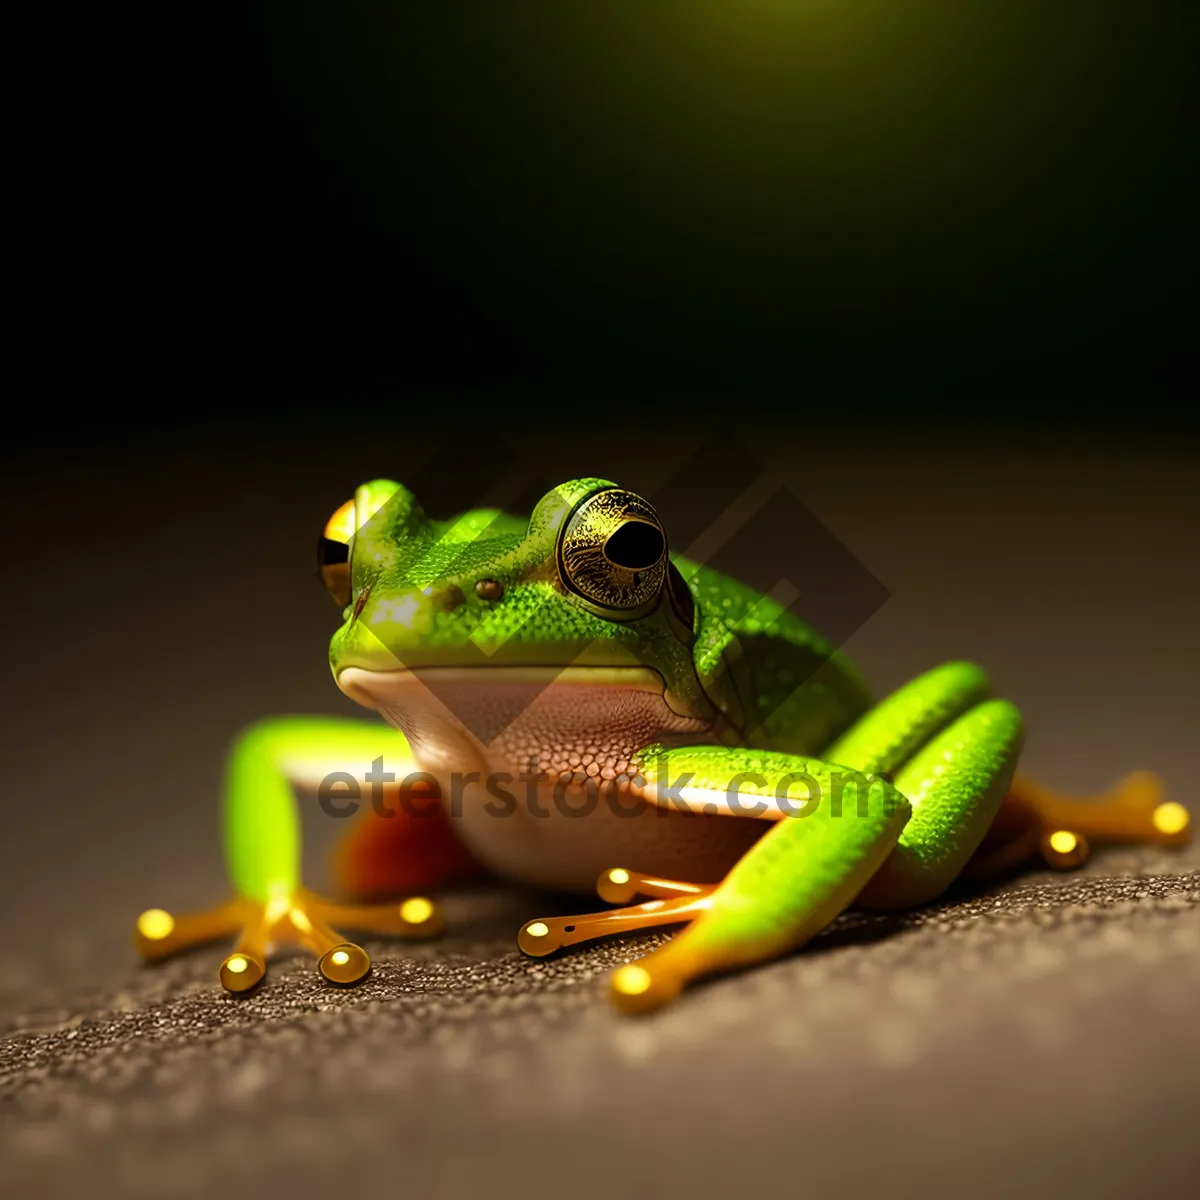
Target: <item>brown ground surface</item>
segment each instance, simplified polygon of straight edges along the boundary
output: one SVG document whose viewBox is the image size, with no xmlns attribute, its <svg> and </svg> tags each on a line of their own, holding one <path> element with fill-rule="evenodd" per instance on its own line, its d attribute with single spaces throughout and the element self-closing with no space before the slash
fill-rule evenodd
<svg viewBox="0 0 1200 1200">
<path fill-rule="evenodd" d="M 492 892 L 452 897 L 450 935 L 420 948 L 369 942 L 377 969 L 357 991 L 321 987 L 306 960 L 281 962 L 258 995 L 232 1001 L 215 984 L 218 948 L 148 970 L 135 962 L 127 940 L 132 916 L 152 902 L 181 908 L 211 901 L 223 887 L 214 823 L 221 748 L 240 723 L 271 710 L 347 711 L 329 682 L 322 649 L 333 615 L 308 578 L 311 531 L 357 477 L 382 472 L 380 462 L 329 465 L 325 447 L 272 448 L 221 461 L 186 454 L 84 465 L 50 487 L 37 464 L 4 480 L 9 528 L 38 529 L 29 590 L 7 596 L 6 791 L 0 851 L 0 1190 L 9 1196 L 326 1196 L 333 1188 L 405 1196 L 791 1193 L 808 1196 L 1153 1195 L 1191 1192 L 1200 1173 L 1200 852 L 1110 851 L 1077 875 L 1037 875 L 896 919 L 847 918 L 801 955 L 700 989 L 649 1021 L 620 1020 L 603 1000 L 604 973 L 655 939 L 625 940 L 537 964 L 518 955 L 512 934 L 545 901 Z M 882 689 L 943 658 L 969 655 L 985 663 L 1029 717 L 1028 769 L 1048 782 L 1080 791 L 1100 787 L 1131 767 L 1152 766 L 1193 810 L 1200 597 L 1194 457 L 1073 450 L 980 456 L 932 445 L 856 454 L 857 488 L 846 489 L 845 461 L 806 462 L 795 489 L 888 587 L 893 597 L 850 646 Z M 129 523 L 129 514 L 153 514 L 159 532 Z M 312 853 L 329 838 L 315 818 Z"/>
</svg>

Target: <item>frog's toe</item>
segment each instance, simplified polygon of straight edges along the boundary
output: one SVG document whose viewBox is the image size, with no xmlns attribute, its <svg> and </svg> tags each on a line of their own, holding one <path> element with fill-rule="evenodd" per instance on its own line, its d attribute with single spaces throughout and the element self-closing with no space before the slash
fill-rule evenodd
<svg viewBox="0 0 1200 1200">
<path fill-rule="evenodd" d="M 518 945 L 522 952 L 532 957 L 543 957 L 561 948 L 564 944 L 562 930 L 563 922 L 559 920 L 538 918 L 523 925 L 517 935 Z"/>
<path fill-rule="evenodd" d="M 251 990 L 265 977 L 266 969 L 265 961 L 250 953 L 235 951 L 226 958 L 222 964 L 219 973 L 220 982 L 229 993 L 240 993 Z"/>
<path fill-rule="evenodd" d="M 1044 862 L 1051 868 L 1066 871 L 1076 869 L 1086 864 L 1092 853 L 1091 846 L 1085 836 L 1070 829 L 1057 828 L 1043 833 L 1039 843 L 1039 851 Z"/>
<path fill-rule="evenodd" d="M 631 1015 L 637 1015 L 653 1011 L 674 1000 L 681 994 L 684 980 L 670 971 L 660 970 L 650 961 L 651 957 L 619 968 L 610 976 L 610 997 L 619 1011 Z"/>
<path fill-rule="evenodd" d="M 371 967 L 371 960 L 363 948 L 353 943 L 343 942 L 326 951 L 319 959 L 318 966 L 320 972 L 329 982 L 344 986 L 356 984 L 366 977 Z"/>
<path fill-rule="evenodd" d="M 150 961 L 161 959 L 186 949 L 235 934 L 246 922 L 246 907 L 241 901 L 233 900 L 199 913 L 175 914 L 160 908 L 147 909 L 138 917 L 134 931 L 134 943 L 140 955 Z"/>
<path fill-rule="evenodd" d="M 686 896 L 701 896 L 712 892 L 716 885 L 710 884 L 698 884 L 666 879 L 620 867 L 607 870 L 600 876 L 596 886 L 598 895 L 608 903 L 627 905 L 636 896 L 651 898 L 670 899 Z"/>
<path fill-rule="evenodd" d="M 533 957 L 543 957 L 559 949 L 613 935 L 637 932 L 661 926 L 688 922 L 707 908 L 712 889 L 702 885 L 676 885 L 695 889 L 684 893 L 677 892 L 669 898 L 661 897 L 618 909 L 569 917 L 544 917 L 526 923 L 518 932 L 518 945 L 523 952 Z"/>
</svg>

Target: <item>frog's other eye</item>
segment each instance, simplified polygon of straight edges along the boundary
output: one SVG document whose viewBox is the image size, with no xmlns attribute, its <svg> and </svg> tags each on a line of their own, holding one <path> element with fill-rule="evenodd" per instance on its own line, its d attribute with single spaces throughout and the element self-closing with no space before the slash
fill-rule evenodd
<svg viewBox="0 0 1200 1200">
<path fill-rule="evenodd" d="M 649 503 L 632 492 L 611 488 L 594 493 L 581 501 L 564 524 L 558 545 L 558 564 L 561 581 L 569 590 L 616 619 L 630 619 L 649 611 L 657 604 L 668 566 L 667 539 L 659 519 Z"/>
<path fill-rule="evenodd" d="M 343 608 L 350 603 L 352 591 L 349 555 L 350 549 L 349 543 L 353 532 L 355 503 L 351 500 L 342 505 L 329 520 L 318 540 L 317 552 L 318 576 L 339 608 Z"/>
</svg>

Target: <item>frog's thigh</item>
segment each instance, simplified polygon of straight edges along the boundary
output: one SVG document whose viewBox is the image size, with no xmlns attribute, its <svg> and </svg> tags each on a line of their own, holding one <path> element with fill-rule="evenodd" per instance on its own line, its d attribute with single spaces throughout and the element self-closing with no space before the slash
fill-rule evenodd
<svg viewBox="0 0 1200 1200">
<path fill-rule="evenodd" d="M 878 909 L 906 908 L 926 903 L 941 894 L 962 871 L 981 844 L 1011 784 L 1022 741 L 1022 719 L 1016 707 L 1004 700 L 988 700 L 969 710 L 924 745 L 895 773 L 895 786 L 911 802 L 913 813 L 895 848 L 857 900 L 860 907 Z"/>
</svg>

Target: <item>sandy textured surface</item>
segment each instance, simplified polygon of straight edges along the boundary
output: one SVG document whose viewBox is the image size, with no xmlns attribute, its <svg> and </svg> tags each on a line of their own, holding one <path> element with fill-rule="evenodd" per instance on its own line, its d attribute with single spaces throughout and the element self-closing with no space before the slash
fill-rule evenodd
<svg viewBox="0 0 1200 1200">
<path fill-rule="evenodd" d="M 604 1005 L 604 971 L 642 949 L 629 939 L 538 965 L 515 953 L 510 933 L 407 951 L 377 943 L 374 977 L 355 992 L 322 987 L 307 962 L 289 961 L 253 999 L 226 999 L 213 985 L 216 952 L 135 974 L 116 992 L 33 993 L 34 1010 L 0 1046 L 6 1149 L 0 1175 L 9 1194 L 322 1196 L 350 1173 L 378 1195 L 563 1194 L 603 1195 L 667 1182 L 713 1196 L 755 1184 L 812 1194 L 962 1195 L 1048 1194 L 1072 1183 L 1090 1195 L 1161 1194 L 1195 1176 L 1200 1073 L 1200 880 L 1195 854 L 1183 863 L 1134 854 L 1072 878 L 1031 881 L 995 897 L 968 899 L 897 919 L 846 920 L 807 953 L 747 976 L 715 983 L 650 1021 L 624 1021 Z"/>
</svg>

